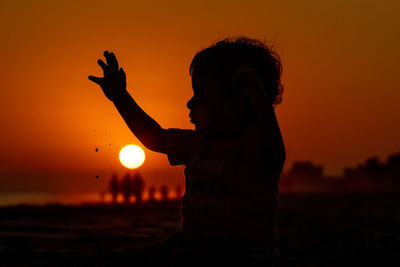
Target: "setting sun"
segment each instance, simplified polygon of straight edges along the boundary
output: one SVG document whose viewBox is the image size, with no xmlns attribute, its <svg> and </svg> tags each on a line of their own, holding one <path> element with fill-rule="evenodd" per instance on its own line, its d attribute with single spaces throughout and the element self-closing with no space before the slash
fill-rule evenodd
<svg viewBox="0 0 400 267">
<path fill-rule="evenodd" d="M 124 147 L 120 150 L 119 156 L 120 162 L 126 167 L 130 169 L 134 169 L 137 168 L 142 165 L 145 159 L 145 154 L 141 147 L 140 147 L 136 145 L 128 145 Z"/>
</svg>

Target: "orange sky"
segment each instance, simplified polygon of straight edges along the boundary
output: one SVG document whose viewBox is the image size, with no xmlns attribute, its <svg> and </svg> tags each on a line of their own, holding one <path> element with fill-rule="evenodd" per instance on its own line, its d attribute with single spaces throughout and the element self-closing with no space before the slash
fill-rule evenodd
<svg viewBox="0 0 400 267">
<path fill-rule="evenodd" d="M 0 190 L 61 191 L 94 191 L 104 189 L 111 172 L 121 172 L 125 170 L 118 161 L 118 152 L 125 144 L 138 142 L 125 125 L 113 106 L 103 95 L 100 89 L 87 79 L 89 74 L 98 75 L 102 72 L 96 62 L 105 49 L 113 51 L 126 71 L 129 91 L 140 105 L 165 128 L 172 127 L 191 128 L 185 103 L 192 96 L 188 67 L 195 53 L 217 39 L 232 35 L 242 35 L 267 40 L 274 45 L 282 58 L 284 91 L 282 103 L 276 110 L 287 150 L 286 170 L 297 160 L 310 160 L 325 167 L 327 174 L 339 174 L 344 166 L 354 166 L 370 156 L 378 156 L 384 161 L 389 154 L 400 151 L 400 82 L 398 74 L 400 67 L 400 1 L 387 1 L 383 4 L 376 1 L 229 1 L 130 1 L 21 1 L 3 0 L 0 4 L 0 47 L 2 52 L 0 68 L 1 93 L 0 106 L 1 133 L 0 144 Z M 182 168 L 169 166 L 165 156 L 146 150 L 147 160 L 140 169 L 148 184 L 168 183 L 172 185 L 183 183 Z"/>
</svg>

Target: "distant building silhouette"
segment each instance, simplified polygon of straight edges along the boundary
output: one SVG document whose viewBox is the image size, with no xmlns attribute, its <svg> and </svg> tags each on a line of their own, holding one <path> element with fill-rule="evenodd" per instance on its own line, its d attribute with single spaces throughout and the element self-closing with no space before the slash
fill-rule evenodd
<svg viewBox="0 0 400 267">
<path fill-rule="evenodd" d="M 381 163 L 377 157 L 371 157 L 373 158 L 368 158 L 366 161 L 363 169 L 365 177 L 369 179 L 380 179 L 384 173 L 384 169 L 385 167 L 383 163 Z"/>
<path fill-rule="evenodd" d="M 363 191 L 400 191 L 400 153 L 396 153 L 388 156 L 386 163 L 384 162 L 380 162 L 377 157 L 373 157 L 367 158 L 364 164 L 360 164 L 355 168 L 346 168 L 344 172 L 344 178 L 350 182 L 354 184 L 355 187 Z"/>
<path fill-rule="evenodd" d="M 317 191 L 320 189 L 320 183 L 322 182 L 323 174 L 323 168 L 320 166 L 315 166 L 312 162 L 304 161 L 294 162 L 292 167 L 289 172 L 281 175 L 280 185 L 281 191 L 288 191 L 286 192 L 298 191 L 302 192 Z"/>
<path fill-rule="evenodd" d="M 318 179 L 322 177 L 323 175 L 323 167 L 319 166 L 315 166 L 312 162 L 294 162 L 293 166 L 289 173 L 292 175 L 306 179 L 313 179 L 317 178 Z"/>
<path fill-rule="evenodd" d="M 388 156 L 386 163 L 379 160 L 378 157 L 368 157 L 363 164 L 359 164 L 355 167 L 345 167 L 342 176 L 327 176 L 323 174 L 323 167 L 314 165 L 312 162 L 294 162 L 292 168 L 287 172 L 282 174 L 280 180 L 280 192 L 351 192 L 358 191 L 395 192 L 400 191 L 400 153 L 396 153 Z"/>
<path fill-rule="evenodd" d="M 389 155 L 387 162 L 387 166 L 389 174 L 392 178 L 397 180 L 398 182 L 400 179 L 400 153 L 395 154 Z"/>
</svg>

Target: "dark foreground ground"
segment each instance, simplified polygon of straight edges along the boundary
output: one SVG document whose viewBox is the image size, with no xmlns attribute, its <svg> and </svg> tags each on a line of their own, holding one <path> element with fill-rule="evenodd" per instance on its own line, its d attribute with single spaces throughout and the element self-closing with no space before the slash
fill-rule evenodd
<svg viewBox="0 0 400 267">
<path fill-rule="evenodd" d="M 120 266 L 127 265 L 134 266 L 131 255 L 140 247 L 150 242 L 159 240 L 178 228 L 179 202 L 158 202 L 127 206 L 56 206 L 17 206 L 0 208 L 0 266 L 30 265 L 43 266 Z M 379 194 L 355 194 L 351 195 L 281 195 L 279 222 L 281 239 L 280 246 L 281 256 L 278 266 L 400 266 L 400 196 L 393 194 L 387 195 Z"/>
</svg>

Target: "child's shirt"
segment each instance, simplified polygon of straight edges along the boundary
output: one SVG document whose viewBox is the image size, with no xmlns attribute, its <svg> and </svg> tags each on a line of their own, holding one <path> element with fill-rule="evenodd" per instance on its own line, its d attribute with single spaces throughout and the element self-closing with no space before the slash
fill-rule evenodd
<svg viewBox="0 0 400 267">
<path fill-rule="evenodd" d="M 181 206 L 181 232 L 186 236 L 198 240 L 212 240 L 216 242 L 254 246 L 255 247 L 276 245 L 277 240 L 276 217 L 278 201 L 278 186 L 279 176 L 283 168 L 285 157 L 284 143 L 270 145 L 269 140 L 265 140 L 258 124 L 254 124 L 248 127 L 235 141 L 218 141 L 192 130 L 171 129 L 167 130 L 167 155 L 171 165 L 185 165 L 185 173 L 186 187 Z"/>
</svg>

